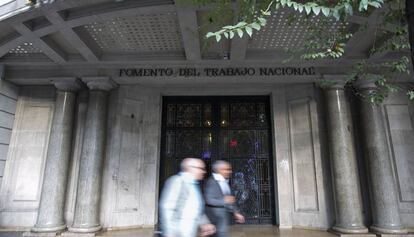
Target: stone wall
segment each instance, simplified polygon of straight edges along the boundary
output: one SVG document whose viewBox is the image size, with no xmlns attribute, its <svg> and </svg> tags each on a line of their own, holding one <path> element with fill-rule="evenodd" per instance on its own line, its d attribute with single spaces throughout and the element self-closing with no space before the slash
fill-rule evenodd
<svg viewBox="0 0 414 237">
<path fill-rule="evenodd" d="M 111 92 L 109 99 L 106 148 L 100 214 L 102 227 L 110 229 L 132 227 L 153 226 L 157 220 L 158 185 L 160 154 L 161 114 L 162 96 L 181 96 L 268 95 L 271 103 L 271 111 L 273 127 L 273 153 L 275 176 L 275 198 L 277 223 L 281 228 L 298 227 L 325 229 L 332 227 L 335 218 L 334 213 L 330 165 L 327 142 L 325 108 L 321 90 L 310 84 L 255 86 L 229 86 L 189 87 L 180 86 L 160 87 L 152 87 L 136 85 L 123 85 Z M 0 195 L 0 227 L 31 227 L 35 223 L 39 201 L 49 133 L 54 107 L 54 87 L 23 87 L 17 102 L 16 118 L 14 123 Z M 384 106 L 384 112 L 395 178 L 399 193 L 400 207 L 404 224 L 414 227 L 414 183 L 412 174 L 414 170 L 412 160 L 414 135 L 413 126 L 413 106 L 402 96 L 393 96 L 388 99 Z M 77 189 L 80 152 L 82 148 L 84 126 L 88 97 L 87 90 L 78 94 L 68 186 L 65 216 L 69 227 L 73 219 Z M 358 167 L 363 174 L 363 167 Z"/>
<path fill-rule="evenodd" d="M 414 228 L 414 154 L 414 106 L 413 102 L 410 102 L 405 94 L 391 95 L 385 102 L 383 108 L 384 119 L 387 131 L 390 155 L 394 173 L 394 178 L 396 182 L 400 210 L 403 223 L 408 227 Z"/>
<path fill-rule="evenodd" d="M 23 87 L 17 101 L 17 106 L 15 120 L 13 127 L 3 180 L 3 184 L 0 191 L 0 226 L 15 227 L 33 226 L 36 220 L 37 211 L 39 203 L 45 161 L 48 141 L 54 106 L 54 87 Z"/>
<path fill-rule="evenodd" d="M 107 148 L 103 180 L 101 219 L 104 228 L 116 228 L 138 226 L 153 226 L 157 219 L 158 181 L 159 149 L 161 126 L 161 96 L 159 91 L 147 87 L 137 86 L 122 86 L 110 97 L 109 110 Z"/>
<path fill-rule="evenodd" d="M 283 87 L 278 87 L 272 94 L 275 143 L 275 153 L 277 176 L 277 184 L 279 221 L 280 227 L 303 227 L 321 229 L 327 229 L 332 225 L 333 215 L 329 163 L 326 146 L 326 132 L 324 127 L 323 104 L 318 90 L 314 89 L 312 84 L 303 85 L 290 85 Z"/>
<path fill-rule="evenodd" d="M 275 197 L 277 221 L 281 227 L 301 226 L 326 229 L 330 227 L 332 220 L 332 204 L 329 180 L 329 166 L 326 155 L 324 137 L 322 101 L 312 84 L 278 86 L 240 87 L 234 90 L 234 86 L 184 87 L 153 88 L 142 86 L 122 86 L 111 93 L 109 100 L 108 131 L 101 200 L 101 222 L 104 227 L 110 229 L 154 225 L 157 221 L 158 183 L 161 124 L 161 107 L 163 95 L 175 96 L 194 95 L 216 96 L 229 95 L 269 95 L 274 126 L 273 153 L 275 176 Z M 8 183 L 2 190 L 2 205 L 0 226 L 32 226 L 36 219 L 49 133 L 54 99 L 54 89 L 42 87 L 25 87 L 19 99 L 15 126 L 13 130 L 11 152 L 7 170 Z M 78 97 L 73 140 L 73 150 L 70 168 L 65 216 L 69 227 L 73 219 L 79 166 L 79 160 L 82 143 L 87 100 L 87 93 L 81 92 Z M 303 171 L 311 178 L 303 178 Z"/>
<path fill-rule="evenodd" d="M 7 158 L 10 140 L 11 135 L 14 121 L 18 94 L 19 88 L 8 82 L 0 79 L 0 189 L 4 174 L 4 170 Z M 1 75 L 1 68 L 0 73 Z"/>
</svg>

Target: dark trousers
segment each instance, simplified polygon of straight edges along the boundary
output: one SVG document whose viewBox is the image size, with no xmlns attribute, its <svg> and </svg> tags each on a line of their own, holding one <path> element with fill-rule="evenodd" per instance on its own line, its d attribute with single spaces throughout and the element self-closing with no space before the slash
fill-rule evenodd
<svg viewBox="0 0 414 237">
<path fill-rule="evenodd" d="M 206 213 L 209 219 L 213 225 L 215 225 L 216 229 L 216 233 L 211 236 L 216 237 L 227 237 L 229 236 L 228 232 L 230 219 L 230 214 L 226 208 L 222 207 L 207 207 L 206 209 Z"/>
</svg>

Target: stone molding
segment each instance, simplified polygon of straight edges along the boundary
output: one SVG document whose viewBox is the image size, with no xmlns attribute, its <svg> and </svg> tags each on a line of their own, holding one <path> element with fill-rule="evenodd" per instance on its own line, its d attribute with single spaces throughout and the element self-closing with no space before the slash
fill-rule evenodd
<svg viewBox="0 0 414 237">
<path fill-rule="evenodd" d="M 361 90 L 375 90 L 377 87 L 373 81 L 365 80 L 363 79 L 359 79 L 355 84 L 356 87 Z"/>
<path fill-rule="evenodd" d="M 346 75 L 340 74 L 324 74 L 323 76 L 322 74 L 322 79 L 334 82 L 334 84 L 330 85 L 329 85 L 324 89 L 329 90 L 335 89 L 338 90 L 338 89 L 343 90 L 345 86 L 346 82 Z"/>
<path fill-rule="evenodd" d="M 118 87 L 118 84 L 115 82 L 109 77 L 86 77 L 82 78 L 82 80 L 87 86 L 90 90 L 96 90 L 109 91 L 114 89 Z"/>
<path fill-rule="evenodd" d="M 68 92 L 75 92 L 85 88 L 84 84 L 78 78 L 74 77 L 60 77 L 56 78 L 52 78 L 51 81 L 58 90 Z"/>
</svg>

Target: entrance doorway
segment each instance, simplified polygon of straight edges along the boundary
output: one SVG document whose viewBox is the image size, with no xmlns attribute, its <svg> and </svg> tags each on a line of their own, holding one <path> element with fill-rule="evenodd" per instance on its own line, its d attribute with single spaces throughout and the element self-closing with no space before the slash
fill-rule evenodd
<svg viewBox="0 0 414 237">
<path fill-rule="evenodd" d="M 246 218 L 246 224 L 275 224 L 274 193 L 271 138 L 271 125 L 269 102 L 269 97 L 263 96 L 250 96 L 244 97 L 225 96 L 221 97 L 163 97 L 162 130 L 160 183 L 161 188 L 166 179 L 179 171 L 179 164 L 184 157 L 199 157 L 205 161 L 208 171 L 207 175 L 211 175 L 211 164 L 216 160 L 226 160 L 232 164 L 233 172 L 230 184 L 235 193 L 238 206 Z"/>
</svg>

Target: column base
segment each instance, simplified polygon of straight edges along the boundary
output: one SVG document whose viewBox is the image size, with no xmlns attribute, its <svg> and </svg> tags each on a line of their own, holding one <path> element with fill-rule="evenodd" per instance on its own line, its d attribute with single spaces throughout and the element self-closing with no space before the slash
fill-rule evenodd
<svg viewBox="0 0 414 237">
<path fill-rule="evenodd" d="M 370 226 L 370 228 L 371 232 L 375 233 L 378 235 L 382 235 L 386 234 L 395 236 L 398 235 L 402 235 L 407 236 L 408 232 L 408 230 L 407 229 L 403 227 L 399 228 L 398 227 L 394 229 L 390 228 L 387 228 L 375 226 Z"/>
<path fill-rule="evenodd" d="M 333 227 L 327 231 L 338 236 L 343 237 L 376 237 L 376 235 L 372 233 L 368 233 L 368 229 L 366 229 L 366 232 L 355 232 L 355 231 L 351 233 L 352 232 L 344 232 L 345 230 L 350 231 L 347 229 L 341 228 L 339 227 L 342 231 L 337 231 L 338 227 Z"/>
<path fill-rule="evenodd" d="M 409 234 L 378 234 L 375 236 L 382 237 L 414 237 L 414 234 L 407 233 Z"/>
<path fill-rule="evenodd" d="M 67 227 L 66 224 L 62 224 L 62 225 L 50 227 L 46 226 L 36 226 L 36 224 L 33 228 L 32 227 L 30 232 L 41 233 L 49 233 L 53 232 L 60 233 L 66 230 Z"/>
<path fill-rule="evenodd" d="M 87 227 L 70 227 L 68 228 L 68 232 L 65 232 L 61 235 L 68 233 L 85 234 L 93 234 L 101 230 L 102 228 L 102 226 L 98 225 L 99 226 Z"/>
<path fill-rule="evenodd" d="M 60 235 L 63 237 L 88 237 L 97 236 L 99 232 L 89 233 L 82 233 L 68 232 L 64 232 Z"/>
<path fill-rule="evenodd" d="M 368 228 L 364 227 L 365 226 L 357 227 L 353 227 L 347 228 L 336 226 L 335 226 L 331 228 L 333 231 L 338 232 L 344 234 L 367 234 L 369 232 Z"/>
<path fill-rule="evenodd" d="M 21 235 L 24 237 L 54 237 L 59 235 L 61 233 L 59 232 L 35 232 L 31 231 L 29 232 L 25 232 Z"/>
</svg>

